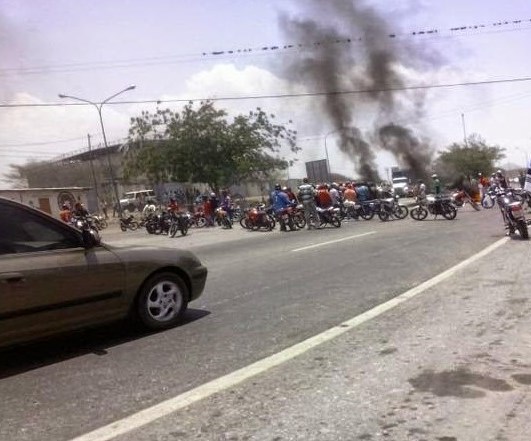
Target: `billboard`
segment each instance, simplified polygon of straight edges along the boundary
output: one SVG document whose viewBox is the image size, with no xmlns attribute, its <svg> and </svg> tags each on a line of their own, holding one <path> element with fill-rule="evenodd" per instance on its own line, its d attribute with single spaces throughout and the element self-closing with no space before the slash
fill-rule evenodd
<svg viewBox="0 0 531 441">
<path fill-rule="evenodd" d="M 307 176 L 310 182 L 315 183 L 321 183 L 328 182 L 330 176 L 329 174 L 328 163 L 326 159 L 311 161 L 305 163 Z"/>
</svg>

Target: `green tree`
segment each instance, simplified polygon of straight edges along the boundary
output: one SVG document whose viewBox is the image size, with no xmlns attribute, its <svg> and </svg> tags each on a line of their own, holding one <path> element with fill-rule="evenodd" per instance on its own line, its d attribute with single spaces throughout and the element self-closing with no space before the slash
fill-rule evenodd
<svg viewBox="0 0 531 441">
<path fill-rule="evenodd" d="M 269 115 L 259 108 L 244 115 L 238 115 L 229 121 L 228 114 L 225 110 L 215 108 L 211 101 L 200 102 L 197 110 L 191 101 L 179 112 L 158 109 L 154 114 L 143 110 L 140 116 L 131 119 L 131 125 L 129 133 L 130 147 L 126 157 L 124 172 L 126 177 L 131 176 L 145 175 L 154 182 L 174 181 L 181 182 L 207 183 L 212 189 L 217 190 L 221 187 L 239 183 L 250 178 L 263 179 L 275 171 L 287 168 L 289 162 L 279 156 L 281 147 L 286 146 L 293 152 L 300 150 L 296 145 L 296 132 L 282 125 L 273 123 L 274 115 Z"/>
<path fill-rule="evenodd" d="M 491 174 L 494 170 L 498 161 L 505 157 L 504 149 L 496 145 L 490 145 L 482 138 L 479 135 L 475 134 L 467 138 L 467 143 L 455 143 L 448 147 L 445 151 L 441 152 L 435 163 L 435 170 L 446 183 L 454 183 L 459 181 L 465 176 L 469 175 L 475 177 L 480 172 L 486 175 Z"/>
</svg>

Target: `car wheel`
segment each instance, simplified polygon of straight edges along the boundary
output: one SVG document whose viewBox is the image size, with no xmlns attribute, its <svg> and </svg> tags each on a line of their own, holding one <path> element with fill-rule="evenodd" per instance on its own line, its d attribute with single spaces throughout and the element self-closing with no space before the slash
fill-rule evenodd
<svg viewBox="0 0 531 441">
<path fill-rule="evenodd" d="M 172 273 L 167 272 L 156 274 L 147 280 L 144 284 L 139 294 L 137 305 L 137 311 L 138 317 L 143 325 L 150 329 L 156 330 L 169 328 L 177 324 L 187 308 L 189 294 L 185 284 L 180 277 Z"/>
</svg>

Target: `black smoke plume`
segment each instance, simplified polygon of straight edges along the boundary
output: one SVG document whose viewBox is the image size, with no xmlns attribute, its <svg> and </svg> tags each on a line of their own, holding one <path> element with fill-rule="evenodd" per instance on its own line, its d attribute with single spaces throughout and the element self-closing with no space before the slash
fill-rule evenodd
<svg viewBox="0 0 531 441">
<path fill-rule="evenodd" d="M 295 55 L 283 65 L 283 70 L 288 79 L 296 83 L 302 83 L 312 90 L 329 92 L 324 99 L 323 107 L 324 113 L 338 132 L 341 150 L 353 160 L 357 173 L 364 179 L 374 181 L 378 178 L 375 156 L 376 149 L 380 148 L 391 151 L 402 166 L 416 170 L 424 170 L 430 163 L 430 154 L 423 150 L 427 144 L 415 140 L 410 130 L 396 125 L 388 125 L 392 121 L 409 116 L 407 96 L 401 92 L 385 91 L 390 88 L 399 88 L 405 84 L 401 68 L 416 68 L 434 63 L 438 58 L 412 46 L 402 39 L 398 43 L 395 38 L 390 38 L 391 26 L 381 14 L 360 0 L 298 0 L 300 5 L 311 18 L 280 16 L 280 24 L 288 39 L 302 45 L 299 55 Z M 372 112 L 374 128 L 367 138 L 378 140 L 378 145 L 371 145 L 365 140 L 356 117 L 363 112 Z M 416 116 L 423 108 L 423 97 L 416 94 L 414 99 Z M 361 94 L 347 94 L 338 92 L 365 88 L 371 92 Z"/>
</svg>

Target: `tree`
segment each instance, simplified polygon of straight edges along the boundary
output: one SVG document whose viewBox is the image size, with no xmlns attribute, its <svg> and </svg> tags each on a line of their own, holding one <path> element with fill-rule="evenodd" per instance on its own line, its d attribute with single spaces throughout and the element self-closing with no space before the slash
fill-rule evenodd
<svg viewBox="0 0 531 441">
<path fill-rule="evenodd" d="M 286 169 L 289 162 L 279 156 L 281 147 L 286 146 L 293 152 L 300 150 L 296 145 L 296 132 L 282 125 L 272 123 L 273 115 L 267 115 L 260 107 L 246 115 L 238 115 L 229 122 L 226 110 L 216 109 L 211 101 L 200 102 L 197 110 L 191 101 L 179 112 L 158 109 L 154 114 L 143 110 L 140 116 L 131 119 L 131 125 L 129 133 L 130 148 L 127 154 L 124 171 L 126 176 L 146 175 L 154 182 L 174 181 L 179 182 L 207 183 L 216 192 L 220 187 L 239 183 L 250 178 L 266 177 L 276 170 Z"/>
<path fill-rule="evenodd" d="M 480 172 L 487 176 L 494 171 L 497 162 L 505 157 L 504 149 L 496 145 L 488 145 L 484 139 L 476 134 L 467 138 L 467 143 L 455 143 L 448 147 L 446 151 L 441 152 L 435 164 L 435 171 L 447 182 L 457 182 L 465 176 L 476 176 Z"/>
</svg>

